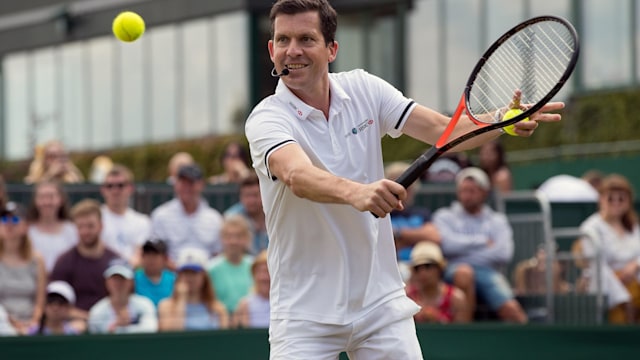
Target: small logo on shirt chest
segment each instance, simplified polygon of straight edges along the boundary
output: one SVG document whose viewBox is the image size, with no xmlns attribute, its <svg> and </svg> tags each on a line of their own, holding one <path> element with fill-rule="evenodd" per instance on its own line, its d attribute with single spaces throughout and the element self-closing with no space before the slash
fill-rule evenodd
<svg viewBox="0 0 640 360">
<path fill-rule="evenodd" d="M 360 123 L 356 125 L 356 126 L 352 128 L 350 133 L 345 134 L 345 138 L 351 135 L 356 135 L 364 131 L 375 123 L 373 119 L 367 119 Z"/>
</svg>

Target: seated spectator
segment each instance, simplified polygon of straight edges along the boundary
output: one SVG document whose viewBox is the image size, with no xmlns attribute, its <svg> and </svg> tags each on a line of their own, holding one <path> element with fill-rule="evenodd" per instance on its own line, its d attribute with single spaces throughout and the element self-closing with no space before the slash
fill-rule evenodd
<svg viewBox="0 0 640 360">
<path fill-rule="evenodd" d="M 63 144 L 59 141 L 54 140 L 46 143 L 41 150 L 37 150 L 29 169 L 29 173 L 25 179 L 25 183 L 32 184 L 44 181 L 55 181 L 63 183 L 80 183 L 84 181 L 84 177 L 78 168 L 72 163 L 66 150 Z"/>
<path fill-rule="evenodd" d="M 598 192 L 590 183 L 583 179 L 567 174 L 562 174 L 553 176 L 547 179 L 537 188 L 537 192 L 543 194 L 551 202 L 598 202 Z"/>
<path fill-rule="evenodd" d="M 407 295 L 422 308 L 414 317 L 416 322 L 450 323 L 454 322 L 461 323 L 472 321 L 472 314 L 468 309 L 464 293 L 460 289 L 445 283 L 442 279 L 446 264 L 439 246 L 431 242 L 424 241 L 416 244 L 411 251 L 411 281 L 407 288 Z"/>
<path fill-rule="evenodd" d="M 269 242 L 266 227 L 265 214 L 262 206 L 262 202 L 260 190 L 259 179 L 253 170 L 250 174 L 241 181 L 239 189 L 239 202 L 233 205 L 225 211 L 224 216 L 227 217 L 238 214 L 244 216 L 249 222 L 253 236 L 252 242 L 250 246 L 250 253 L 256 254 L 267 248 Z"/>
<path fill-rule="evenodd" d="M 178 170 L 183 166 L 187 165 L 191 165 L 196 164 L 191 154 L 184 152 L 178 152 L 171 157 L 168 164 L 168 172 L 167 183 L 170 185 L 174 185 L 177 179 Z"/>
<path fill-rule="evenodd" d="M 2 305 L 0 303 L 0 337 L 3 336 L 13 336 L 18 335 L 18 334 L 15 329 L 12 325 L 9 319 L 9 317 L 6 311 Z"/>
<path fill-rule="evenodd" d="M 160 301 L 167 297 L 171 296 L 176 278 L 175 273 L 167 268 L 168 259 L 166 243 L 161 240 L 147 240 L 142 247 L 141 267 L 136 270 L 134 279 L 135 289 L 135 293 L 149 298 L 157 308 Z"/>
<path fill-rule="evenodd" d="M 71 210 L 71 216 L 78 230 L 79 238 L 78 244 L 61 255 L 58 259 L 50 276 L 50 280 L 64 280 L 72 286 L 76 294 L 76 302 L 75 307 L 72 311 L 72 317 L 79 319 L 87 320 L 89 309 L 98 301 L 107 295 L 103 275 L 112 260 L 118 258 L 117 254 L 105 246 L 100 237 L 102 226 L 100 205 L 96 200 L 86 199 L 77 203 Z"/>
<path fill-rule="evenodd" d="M 28 335 L 78 335 L 82 330 L 76 328 L 70 320 L 71 309 L 75 303 L 75 293 L 72 287 L 67 283 L 63 281 L 54 281 L 49 284 L 46 289 L 46 301 L 43 314 L 38 324 L 29 328 Z"/>
<path fill-rule="evenodd" d="M 231 142 L 225 146 L 220 162 L 223 172 L 220 174 L 212 176 L 208 179 L 209 184 L 215 185 L 224 184 L 239 184 L 247 175 L 248 177 L 251 164 L 249 154 L 245 146 L 237 142 Z"/>
<path fill-rule="evenodd" d="M 492 189 L 502 193 L 510 192 L 513 188 L 513 179 L 511 171 L 507 163 L 504 148 L 499 139 L 495 139 L 495 140 L 487 142 L 480 146 L 479 151 L 479 167 L 486 172 L 489 177 L 491 183 Z"/>
<path fill-rule="evenodd" d="M 505 215 L 494 211 L 485 203 L 491 190 L 489 178 L 483 170 L 473 167 L 462 169 L 456 178 L 457 199 L 450 207 L 437 209 L 432 220 L 440 232 L 443 253 L 449 264 L 445 272 L 445 280 L 463 290 L 467 299 L 468 307 L 474 313 L 476 301 L 476 288 L 479 296 L 502 320 L 520 323 L 528 322 L 526 316 L 520 305 L 515 299 L 510 285 L 500 270 L 512 260 L 514 246 L 512 230 Z"/>
<path fill-rule="evenodd" d="M 23 209 L 13 202 L 8 202 L 0 217 L 0 303 L 6 310 L 13 325 L 19 334 L 26 334 L 29 327 L 38 323 L 43 311 L 47 276 L 42 258 L 33 251 L 31 243 L 27 233 L 27 226 Z"/>
<path fill-rule="evenodd" d="M 223 248 L 222 253 L 213 258 L 210 262 L 208 268 L 208 272 L 212 282 L 218 299 L 223 303 L 231 315 L 235 311 L 238 301 L 249 293 L 251 287 L 253 282 L 251 275 L 251 265 L 254 259 L 247 252 L 252 236 L 249 223 L 245 218 L 240 215 L 235 215 L 225 219 L 222 226 L 221 237 Z"/>
<path fill-rule="evenodd" d="M 29 236 L 33 244 L 34 248 L 44 259 L 46 270 L 50 274 L 58 257 L 63 253 L 77 244 L 78 240 L 78 235 L 76 227 L 70 220 L 69 211 L 69 201 L 62 187 L 59 183 L 45 181 L 35 185 L 33 192 L 33 197 L 27 215 L 27 219 L 29 222 Z"/>
<path fill-rule="evenodd" d="M 270 306 L 269 302 L 270 288 L 270 277 L 267 264 L 267 252 L 263 249 L 254 259 L 251 268 L 251 272 L 253 280 L 253 287 L 251 292 L 240 300 L 233 316 L 233 328 L 268 328 L 270 320 Z"/>
<path fill-rule="evenodd" d="M 210 206 L 202 196 L 204 186 L 203 173 L 198 165 L 187 165 L 179 168 L 177 180 L 174 185 L 175 198 L 157 207 L 151 214 L 153 237 L 165 240 L 168 245 L 170 265 L 176 260 L 178 252 L 184 248 L 198 248 L 206 251 L 209 256 L 217 254 L 221 251 L 220 232 L 222 221 L 222 215 Z"/>
<path fill-rule="evenodd" d="M 539 295 L 546 294 L 547 290 L 546 283 L 547 285 L 546 277 L 547 261 L 545 245 L 541 244 L 538 248 L 535 255 L 529 259 L 522 260 L 517 264 L 513 274 L 515 291 L 516 295 Z M 562 266 L 558 260 L 554 260 L 553 265 L 553 272 L 552 276 L 553 282 L 553 292 L 559 294 L 569 292 L 569 283 L 563 278 L 564 274 Z"/>
<path fill-rule="evenodd" d="M 88 324 L 90 333 L 149 333 L 158 331 L 158 321 L 155 307 L 149 299 L 141 295 L 133 294 L 133 271 L 125 260 L 118 259 L 111 262 L 110 266 L 105 270 L 104 275 L 108 295 L 90 308 Z"/>
<path fill-rule="evenodd" d="M 217 299 L 209 277 L 205 270 L 205 266 L 208 259 L 205 251 L 195 248 L 185 248 L 180 251 L 177 264 L 178 268 L 177 276 L 172 296 L 161 301 L 158 307 L 159 319 L 159 327 L 161 331 L 202 330 L 225 329 L 229 327 L 229 316 L 223 303 Z"/>
<path fill-rule="evenodd" d="M 440 245 L 440 236 L 437 229 L 431 221 L 431 211 L 426 208 L 414 205 L 415 196 L 420 186 L 420 182 L 415 182 L 407 188 L 407 198 L 404 203 L 405 210 L 395 210 L 390 213 L 396 247 L 399 261 L 408 261 L 411 250 L 416 243 L 423 241 L 430 241 Z M 396 162 L 389 165 L 385 168 L 385 178 L 396 180 L 410 165 L 403 162 Z"/>
<path fill-rule="evenodd" d="M 623 175 L 613 174 L 604 178 L 600 188 L 598 204 L 598 211 L 587 218 L 580 226 L 581 233 L 588 235 L 580 240 L 582 251 L 587 258 L 593 258 L 599 254 L 602 262 L 600 270 L 601 278 L 600 288 L 607 297 L 609 310 L 608 317 L 610 323 L 619 324 L 629 324 L 638 323 L 640 319 L 640 228 L 638 224 L 638 217 L 634 209 L 634 191 L 628 180 Z M 590 261 L 588 287 L 590 291 L 596 292 L 598 285 L 594 277 L 598 270 L 595 261 Z"/>
<path fill-rule="evenodd" d="M 103 228 L 101 236 L 106 246 L 117 252 L 120 257 L 128 260 L 133 267 L 139 265 L 140 247 L 151 234 L 151 222 L 148 216 L 136 211 L 129 206 L 134 190 L 134 180 L 133 175 L 129 169 L 122 165 L 117 164 L 112 167 L 101 186 L 101 193 L 106 203 L 101 207 L 102 214 Z"/>
</svg>

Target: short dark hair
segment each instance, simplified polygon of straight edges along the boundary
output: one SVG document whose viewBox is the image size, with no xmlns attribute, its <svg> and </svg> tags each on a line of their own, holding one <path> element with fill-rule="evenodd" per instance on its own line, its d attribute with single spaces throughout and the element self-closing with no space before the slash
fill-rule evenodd
<svg viewBox="0 0 640 360">
<path fill-rule="evenodd" d="M 242 180 L 239 185 L 240 188 L 253 186 L 255 185 L 259 185 L 259 179 L 255 171 L 250 170 L 247 176 L 245 176 Z"/>
<path fill-rule="evenodd" d="M 168 249 L 167 245 L 165 241 L 160 239 L 149 239 L 142 245 L 142 253 L 147 254 L 151 253 L 165 255 L 168 253 Z"/>
<path fill-rule="evenodd" d="M 107 177 L 112 176 L 124 176 L 128 182 L 133 182 L 134 180 L 134 176 L 131 170 L 127 167 L 121 164 L 114 164 L 107 174 Z"/>
<path fill-rule="evenodd" d="M 274 39 L 274 25 L 276 17 L 281 14 L 293 15 L 296 14 L 311 11 L 317 11 L 320 19 L 321 32 L 322 32 L 326 44 L 330 44 L 334 42 L 337 28 L 337 13 L 327 0 L 277 0 L 272 7 L 270 12 L 271 32 L 271 38 Z"/>
</svg>

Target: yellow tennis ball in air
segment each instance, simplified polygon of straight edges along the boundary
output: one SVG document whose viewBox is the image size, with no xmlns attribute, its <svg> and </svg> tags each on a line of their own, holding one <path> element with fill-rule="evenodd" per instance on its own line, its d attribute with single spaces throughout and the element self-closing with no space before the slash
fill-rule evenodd
<svg viewBox="0 0 640 360">
<path fill-rule="evenodd" d="M 502 119 L 503 121 L 506 120 L 510 119 L 523 113 L 524 112 L 520 109 L 516 108 L 515 109 L 511 109 L 506 112 Z M 517 136 L 519 135 L 515 132 L 515 128 L 514 124 L 507 126 L 503 128 L 506 133 L 513 136 Z M 529 121 L 529 117 L 524 119 L 520 121 Z"/>
<path fill-rule="evenodd" d="M 120 40 L 126 42 L 132 42 L 139 38 L 145 32 L 145 23 L 142 17 L 134 12 L 126 11 L 120 13 L 114 20 L 112 25 L 113 35 Z"/>
</svg>

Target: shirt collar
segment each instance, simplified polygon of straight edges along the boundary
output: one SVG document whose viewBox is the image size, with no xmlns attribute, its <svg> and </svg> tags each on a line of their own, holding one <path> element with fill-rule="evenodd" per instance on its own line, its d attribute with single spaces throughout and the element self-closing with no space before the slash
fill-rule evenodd
<svg viewBox="0 0 640 360">
<path fill-rule="evenodd" d="M 312 112 L 319 110 L 305 103 L 292 92 L 284 83 L 282 79 L 280 79 L 275 90 L 275 95 L 288 105 L 287 107 L 298 119 L 303 120 L 307 118 Z M 332 74 L 329 74 L 329 79 L 331 95 L 331 99 L 330 116 L 338 113 L 342 110 L 344 102 L 349 101 L 350 97 L 338 83 L 337 81 L 334 81 Z"/>
</svg>

